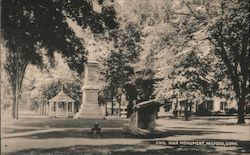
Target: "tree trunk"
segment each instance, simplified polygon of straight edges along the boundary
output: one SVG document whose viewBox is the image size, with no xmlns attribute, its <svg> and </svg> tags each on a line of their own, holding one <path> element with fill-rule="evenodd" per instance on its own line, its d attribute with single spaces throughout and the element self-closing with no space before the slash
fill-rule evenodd
<svg viewBox="0 0 250 155">
<path fill-rule="evenodd" d="M 159 108 L 161 107 L 158 107 L 158 108 L 155 114 L 156 119 L 160 118 L 158 117 L 158 113 L 160 109 Z"/>
<path fill-rule="evenodd" d="M 44 115 L 44 103 L 42 103 L 42 115 Z"/>
<path fill-rule="evenodd" d="M 17 94 L 16 97 L 16 102 L 15 113 L 15 117 L 17 121 L 19 117 L 18 114 L 18 105 L 19 107 L 18 103 L 19 105 L 19 100 Z"/>
<path fill-rule="evenodd" d="M 18 108 L 19 104 L 18 106 L 19 102 L 19 83 L 18 79 L 19 81 L 18 74 L 16 80 L 16 85 L 15 98 L 15 119 L 18 120 Z"/>
<path fill-rule="evenodd" d="M 112 96 L 111 107 L 111 115 L 113 115 L 114 111 L 114 103 L 113 98 Z"/>
<path fill-rule="evenodd" d="M 245 97 L 242 97 L 238 102 L 238 122 L 236 123 L 241 124 L 245 124 L 244 108 L 245 106 Z"/>
<path fill-rule="evenodd" d="M 118 97 L 118 117 L 121 117 L 121 93 Z"/>
<path fill-rule="evenodd" d="M 46 115 L 46 103 L 44 101 L 43 106 L 43 115 Z M 68 107 L 67 106 L 67 108 L 68 108 Z"/>
<path fill-rule="evenodd" d="M 105 103 L 105 116 L 108 116 L 107 103 Z"/>
<path fill-rule="evenodd" d="M 16 99 L 15 98 L 11 100 L 13 101 L 12 108 L 12 118 L 15 118 L 15 111 L 16 107 L 15 109 L 16 105 Z"/>
<path fill-rule="evenodd" d="M 118 116 L 121 117 L 121 100 L 119 103 L 118 114 Z"/>
<path fill-rule="evenodd" d="M 44 106 L 45 108 L 44 103 L 42 103 L 42 115 L 44 115 L 44 110 L 45 112 L 44 108 Z"/>
</svg>

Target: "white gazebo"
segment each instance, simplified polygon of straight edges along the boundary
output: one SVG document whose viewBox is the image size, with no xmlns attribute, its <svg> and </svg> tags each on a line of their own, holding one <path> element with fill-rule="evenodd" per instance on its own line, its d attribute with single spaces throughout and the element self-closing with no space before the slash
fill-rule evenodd
<svg viewBox="0 0 250 155">
<path fill-rule="evenodd" d="M 49 116 L 52 117 L 73 117 L 73 116 L 75 112 L 74 107 L 75 109 L 74 103 L 75 105 L 75 100 L 74 100 L 63 92 L 63 87 L 60 92 L 54 97 L 49 100 Z"/>
</svg>

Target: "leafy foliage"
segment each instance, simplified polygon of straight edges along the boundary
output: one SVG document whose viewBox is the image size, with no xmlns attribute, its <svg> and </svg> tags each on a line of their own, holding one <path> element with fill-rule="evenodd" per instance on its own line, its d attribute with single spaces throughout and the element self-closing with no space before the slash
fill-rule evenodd
<svg viewBox="0 0 250 155">
<path fill-rule="evenodd" d="M 128 24 L 127 27 L 114 30 L 109 34 L 114 44 L 114 48 L 106 57 L 102 58 L 101 63 L 100 71 L 104 84 L 103 88 L 100 93 L 101 97 L 104 101 L 112 101 L 112 105 L 115 98 L 119 100 L 122 93 L 127 93 L 129 96 L 129 92 L 126 90 L 126 86 L 132 79 L 134 74 L 134 69 L 133 65 L 138 59 L 139 53 L 140 55 L 141 48 L 139 44 L 140 40 L 140 30 L 136 26 L 132 24 Z"/>
<path fill-rule="evenodd" d="M 250 56 L 249 47 L 250 49 L 249 34 L 249 15 L 250 17 L 249 8 L 249 2 L 245 1 L 238 1 L 238 4 L 234 3 L 230 5 L 226 5 L 225 3 L 221 2 L 221 16 L 216 17 L 213 24 L 209 26 L 210 39 L 216 48 L 215 49 L 216 54 L 218 54 L 223 61 L 227 68 L 227 72 L 232 82 L 236 97 L 238 101 L 239 115 L 238 123 L 244 123 L 244 109 L 246 100 L 246 96 L 250 94 L 250 61 L 249 63 Z"/>
<path fill-rule="evenodd" d="M 30 0 L 18 0 L 12 1 L 4 0 L 2 3 L 2 11 L 1 24 L 3 37 L 6 43 L 6 47 L 10 48 L 15 46 L 21 48 L 24 58 L 28 60 L 33 64 L 38 64 L 42 59 L 41 55 L 37 52 L 37 48 L 45 47 L 46 53 L 50 58 L 53 58 L 53 52 L 57 50 L 63 54 L 67 59 L 70 67 L 80 73 L 83 71 L 83 65 L 86 59 L 84 56 L 84 48 L 80 39 L 75 34 L 66 21 L 65 13 L 69 17 L 75 20 L 84 28 L 88 26 L 92 29 L 94 33 L 99 33 L 104 31 L 103 25 L 110 29 L 114 28 L 118 25 L 115 21 L 115 13 L 112 6 L 102 8 L 102 12 L 98 13 L 93 10 L 93 4 L 89 1 L 86 0 L 82 1 L 67 1 L 65 0 L 61 1 L 57 0 L 53 1 L 47 0 L 42 1 Z"/>
<path fill-rule="evenodd" d="M 244 114 L 245 98 L 248 93 L 249 95 L 249 24 L 249 3 L 243 0 L 243 1 L 234 0 L 232 1 L 212 1 L 209 2 L 205 1 L 198 1 L 196 4 L 196 1 L 183 1 L 183 3 L 186 8 L 186 12 L 179 12 L 175 13 L 179 16 L 183 16 L 184 15 L 191 25 L 185 23 L 185 26 L 189 27 L 192 25 L 191 31 L 184 32 L 191 37 L 190 39 L 197 41 L 197 43 L 205 42 L 205 40 L 209 40 L 208 46 L 211 50 L 207 53 L 213 52 L 213 56 L 209 55 L 210 59 L 214 57 L 214 61 L 210 61 L 204 62 L 215 68 L 213 69 L 214 73 L 213 77 L 221 90 L 221 91 L 225 91 L 225 87 L 221 87 L 222 83 L 228 87 L 233 87 L 234 93 L 238 102 L 239 114 L 239 118 L 238 123 L 244 123 Z M 207 55 L 204 51 L 201 55 Z M 225 79 L 229 79 L 227 83 Z M 211 86 L 211 82 L 209 85 Z"/>
</svg>

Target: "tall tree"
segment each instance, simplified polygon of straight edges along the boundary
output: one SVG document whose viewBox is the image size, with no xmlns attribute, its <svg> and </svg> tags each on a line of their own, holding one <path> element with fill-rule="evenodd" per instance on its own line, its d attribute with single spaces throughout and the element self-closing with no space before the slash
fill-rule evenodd
<svg viewBox="0 0 250 155">
<path fill-rule="evenodd" d="M 155 54 L 162 48 L 158 46 L 156 38 L 162 35 L 165 30 L 167 26 L 166 21 L 168 17 L 169 6 L 167 2 L 163 0 L 155 2 L 152 2 L 148 0 L 143 0 L 141 1 L 128 1 L 121 5 L 117 1 L 116 9 L 118 22 L 120 23 L 120 29 L 124 32 L 121 34 L 114 31 L 116 35 L 113 35 L 114 40 L 115 50 L 114 51 L 118 52 L 117 55 L 121 54 L 125 56 L 119 58 L 119 65 L 116 64 L 115 54 L 110 54 L 113 58 L 115 63 L 110 62 L 110 66 L 118 66 L 115 72 L 111 67 L 106 71 L 114 74 L 122 75 L 121 78 L 115 78 L 109 81 L 113 84 L 122 82 L 116 85 L 116 94 L 121 94 L 119 93 L 122 89 L 129 101 L 128 110 L 128 117 L 133 108 L 134 101 L 139 102 L 151 99 L 155 97 L 153 93 L 156 81 L 155 74 Z M 105 89 L 110 90 L 107 86 L 112 86 L 106 82 Z M 121 72 L 128 72 L 127 77 Z M 123 33 L 126 34 L 124 38 Z M 109 60 L 112 57 L 108 57 Z M 130 59 L 134 57 L 134 60 Z M 127 59 L 128 61 L 123 62 Z"/>
<path fill-rule="evenodd" d="M 222 2 L 221 5 L 221 15 L 209 28 L 209 32 L 211 36 L 210 40 L 214 45 L 216 54 L 218 54 L 223 61 L 227 68 L 227 72 L 232 82 L 233 86 L 235 92 L 238 105 L 238 123 L 240 124 L 245 123 L 244 116 L 245 110 L 244 110 L 246 102 L 246 97 L 250 92 L 250 54 L 249 50 L 250 46 L 249 35 L 250 37 L 249 30 L 250 24 L 249 1 L 236 1 L 231 6 L 226 3 Z"/>
<path fill-rule="evenodd" d="M 136 93 L 138 97 L 137 99 L 138 101 L 136 102 L 140 102 L 149 100 L 155 98 L 155 95 L 153 94 L 154 88 L 154 86 L 157 80 L 155 77 L 155 73 L 154 66 L 155 62 L 154 57 L 154 53 L 151 49 L 149 52 L 150 53 L 142 52 L 141 53 L 140 62 L 137 63 L 135 69 L 135 74 L 133 78 L 134 79 L 134 83 L 137 93 Z"/>
<path fill-rule="evenodd" d="M 249 9 L 249 2 L 246 0 L 239 0 L 225 1 L 221 1 L 210 1 L 212 2 L 201 1 L 198 3 L 191 3 L 185 2 L 185 4 L 189 10 L 190 15 L 195 18 L 199 25 L 207 25 L 201 28 L 202 29 L 207 32 L 207 37 L 213 46 L 215 54 L 221 59 L 226 67 L 228 76 L 231 81 L 235 94 L 238 106 L 238 123 L 241 124 L 245 123 L 244 116 L 245 111 L 244 109 L 246 102 L 246 97 L 250 92 L 250 80 L 249 76 L 250 70 L 250 54 L 249 50 L 250 46 L 249 37 L 249 20 L 250 16 Z M 198 10 L 193 8 L 201 8 Z"/>
<path fill-rule="evenodd" d="M 21 90 L 23 79 L 27 65 L 29 64 L 29 60 L 26 59 L 24 55 L 21 51 L 23 47 L 21 46 L 24 46 L 20 43 L 18 47 L 14 46 L 14 49 L 10 49 L 10 47 L 8 51 L 6 54 L 6 58 L 7 60 L 5 64 L 4 63 L 4 67 L 7 73 L 11 86 L 13 94 L 13 98 L 12 113 L 13 118 L 19 119 L 18 118 L 18 106 Z M 13 39 L 11 43 L 16 44 L 15 42 L 13 43 L 14 40 Z M 42 64 L 40 63 L 42 62 L 37 62 L 38 65 Z"/>
<path fill-rule="evenodd" d="M 106 94 L 107 100 L 111 102 L 112 104 L 112 109 L 111 114 L 113 114 L 113 104 L 115 98 L 119 100 L 122 90 L 124 94 L 126 92 L 125 87 L 125 86 L 131 79 L 134 74 L 134 69 L 132 65 L 130 64 L 135 64 L 135 63 L 138 59 L 141 49 L 140 45 L 139 45 L 141 33 L 136 26 L 136 25 L 131 24 L 127 24 L 127 25 L 118 29 L 114 30 L 110 33 L 110 38 L 113 40 L 114 44 L 114 50 L 111 51 L 108 56 L 101 60 L 101 63 L 100 72 L 104 80 L 104 87 L 101 94 Z"/>
</svg>

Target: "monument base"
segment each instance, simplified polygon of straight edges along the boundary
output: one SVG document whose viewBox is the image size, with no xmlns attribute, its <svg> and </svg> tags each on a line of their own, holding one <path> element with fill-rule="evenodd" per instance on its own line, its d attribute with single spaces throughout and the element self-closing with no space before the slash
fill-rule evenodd
<svg viewBox="0 0 250 155">
<path fill-rule="evenodd" d="M 76 118 L 92 119 L 105 119 L 105 117 L 101 111 L 101 110 L 98 104 L 83 104 L 79 110 L 78 114 L 77 112 L 76 115 L 73 117 Z"/>
</svg>

